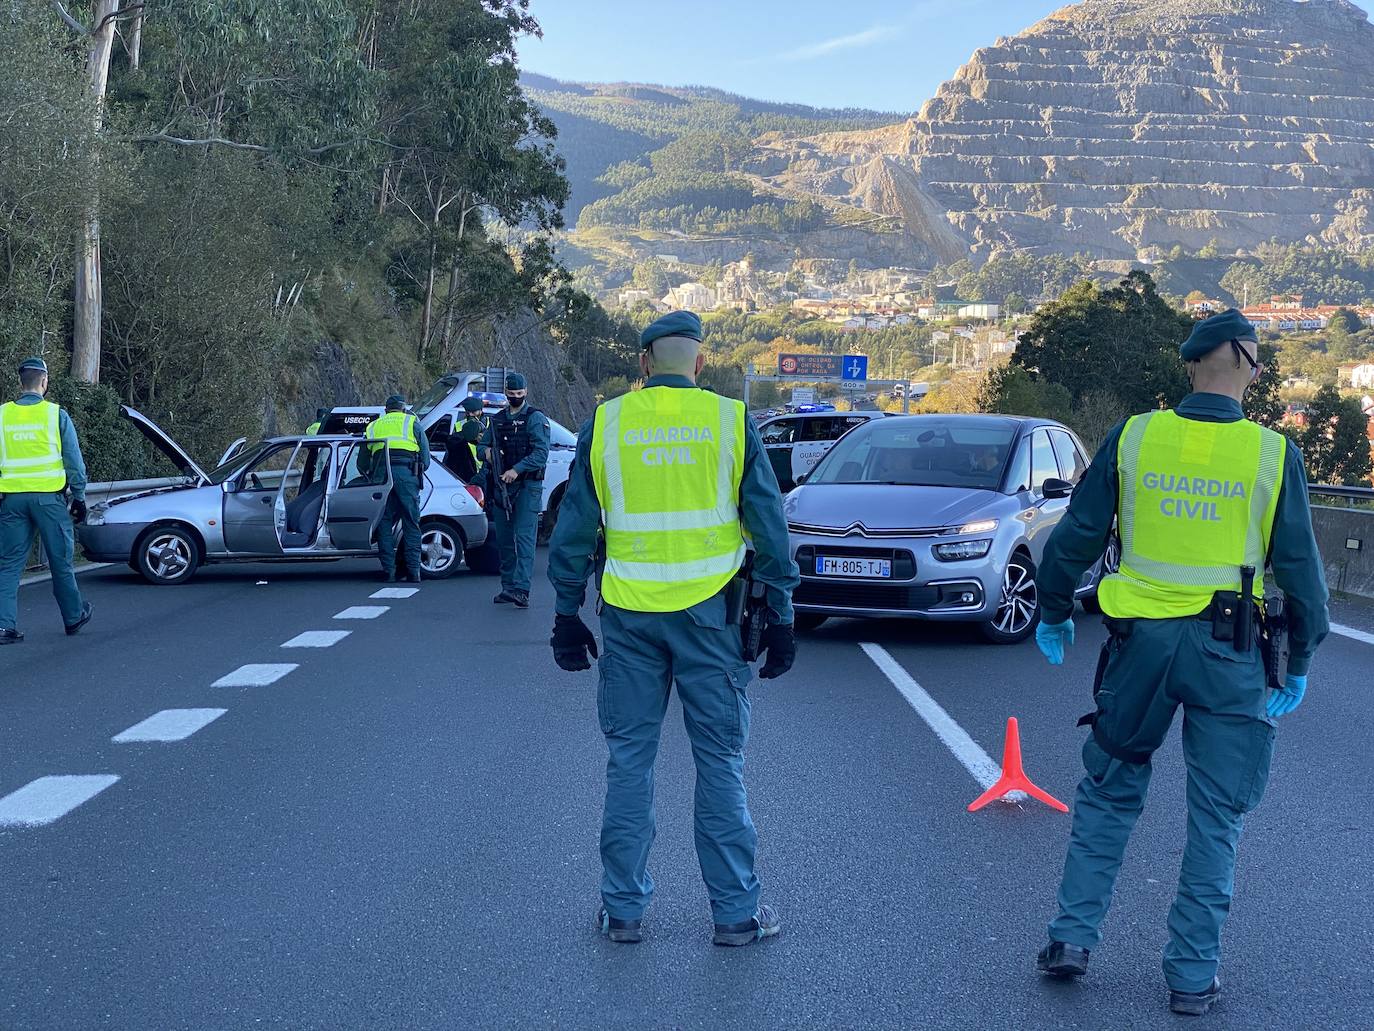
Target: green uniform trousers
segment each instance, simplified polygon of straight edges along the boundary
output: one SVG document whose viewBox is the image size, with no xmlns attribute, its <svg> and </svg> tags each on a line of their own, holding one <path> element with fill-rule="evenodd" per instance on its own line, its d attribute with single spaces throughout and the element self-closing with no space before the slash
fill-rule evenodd
<svg viewBox="0 0 1374 1031">
<path fill-rule="evenodd" d="M 498 499 L 493 497 L 492 517 L 500 558 L 501 585 L 504 591 L 530 592 L 543 485 L 542 481 L 524 480 L 508 488 L 512 509 L 512 517 L 508 518 Z"/>
<path fill-rule="evenodd" d="M 1275 729 L 1265 715 L 1266 690 L 1259 648 L 1240 654 L 1230 642 L 1212 640 L 1210 622 L 1187 618 L 1129 621 L 1130 633 L 1112 653 L 1098 697 L 1098 732 L 1115 750 L 1150 755 L 1164 742 L 1177 708 L 1183 706 L 1182 746 L 1187 772 L 1187 833 L 1176 897 L 1168 919 L 1169 941 L 1162 960 L 1166 981 L 1171 990 L 1200 993 L 1210 986 L 1219 966 L 1221 930 L 1233 895 L 1236 852 L 1244 815 L 1258 805 L 1267 783 Z M 1097 946 L 1127 842 L 1143 806 L 1151 774 L 1151 763 L 1126 762 L 1105 752 L 1094 735 L 1083 747 L 1086 775 L 1077 789 L 1072 829 L 1058 901 L 1059 914 L 1049 927 L 1049 939 L 1092 949 Z"/>
<path fill-rule="evenodd" d="M 17 593 L 26 560 L 36 533 L 41 539 L 51 573 L 51 587 L 66 626 L 76 624 L 82 617 L 83 601 L 74 576 L 74 547 L 72 523 L 62 493 L 16 493 L 0 495 L 0 629 L 17 629 Z"/>
<path fill-rule="evenodd" d="M 419 481 L 410 465 L 393 463 L 391 468 L 393 487 L 387 499 L 377 532 L 380 564 L 388 576 L 396 572 L 397 552 L 394 525 L 398 520 L 401 524 L 405 567 L 408 574 L 421 575 L 421 540 L 419 504 Z"/>
<path fill-rule="evenodd" d="M 654 882 L 646 866 L 655 835 L 654 766 L 672 683 L 677 685 L 696 768 L 694 819 L 696 852 L 716 923 L 747 921 L 757 911 L 760 888 L 754 871 L 757 836 L 748 808 L 742 770 L 751 714 L 747 688 L 752 672 L 743 659 L 739 627 L 727 624 L 724 596 L 718 595 L 687 610 L 667 613 L 633 612 L 606 605 L 600 617 L 604 652 L 599 664 L 598 714 L 609 752 L 601 847 L 603 865 L 602 896 L 608 915 L 617 919 L 639 919 L 652 897 Z"/>
</svg>

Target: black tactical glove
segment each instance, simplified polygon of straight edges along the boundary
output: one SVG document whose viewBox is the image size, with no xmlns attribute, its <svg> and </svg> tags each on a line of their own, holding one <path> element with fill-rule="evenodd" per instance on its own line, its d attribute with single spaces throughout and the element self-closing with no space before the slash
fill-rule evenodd
<svg viewBox="0 0 1374 1031">
<path fill-rule="evenodd" d="M 73 498 L 69 504 L 69 512 L 75 524 L 82 524 L 86 519 L 87 515 L 87 503 L 83 500 Z"/>
<path fill-rule="evenodd" d="M 791 669 L 796 657 L 796 643 L 793 624 L 773 624 L 764 629 L 761 639 L 761 650 L 767 657 L 759 672 L 759 678 L 765 680 L 779 677 Z"/>
<path fill-rule="evenodd" d="M 553 649 L 556 663 L 563 670 L 573 672 L 591 669 L 588 653 L 592 659 L 598 658 L 599 654 L 595 637 L 579 616 L 558 614 L 555 619 L 555 623 L 550 643 Z"/>
</svg>

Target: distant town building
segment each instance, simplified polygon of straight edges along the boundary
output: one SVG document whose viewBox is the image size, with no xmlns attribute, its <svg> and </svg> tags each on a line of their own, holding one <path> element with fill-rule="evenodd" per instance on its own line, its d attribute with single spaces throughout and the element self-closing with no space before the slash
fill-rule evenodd
<svg viewBox="0 0 1374 1031">
<path fill-rule="evenodd" d="M 718 303 L 715 291 L 698 282 L 688 282 L 670 289 L 663 299 L 663 303 L 674 309 L 696 311 L 706 311 L 714 309 Z"/>
<path fill-rule="evenodd" d="M 1352 368 L 1350 375 L 1350 384 L 1352 388 L 1357 390 L 1374 389 L 1374 364 L 1363 364 Z"/>
<path fill-rule="evenodd" d="M 990 321 L 998 319 L 1000 311 L 1000 304 L 977 303 L 975 304 L 968 304 L 958 308 L 957 313 L 958 317 Z"/>
<path fill-rule="evenodd" d="M 640 289 L 627 289 L 620 292 L 617 296 L 619 306 L 623 308 L 630 308 L 641 302 L 652 302 L 652 296 L 649 291 Z"/>
</svg>

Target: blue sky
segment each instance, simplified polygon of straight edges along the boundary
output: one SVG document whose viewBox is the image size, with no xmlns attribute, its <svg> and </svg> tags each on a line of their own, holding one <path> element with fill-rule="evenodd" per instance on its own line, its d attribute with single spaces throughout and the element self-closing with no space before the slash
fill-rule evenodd
<svg viewBox="0 0 1374 1031">
<path fill-rule="evenodd" d="M 544 40 L 528 40 L 521 46 L 522 67 L 561 79 L 580 81 L 632 81 L 679 85 L 698 84 L 718 87 L 751 97 L 833 107 L 853 106 L 905 112 L 917 109 L 979 47 L 1018 32 L 1064 4 L 1062 0 L 670 0 L 533 0 L 532 9 L 544 28 Z M 1355 0 L 1367 10 L 1374 11 L 1374 0 Z"/>
</svg>

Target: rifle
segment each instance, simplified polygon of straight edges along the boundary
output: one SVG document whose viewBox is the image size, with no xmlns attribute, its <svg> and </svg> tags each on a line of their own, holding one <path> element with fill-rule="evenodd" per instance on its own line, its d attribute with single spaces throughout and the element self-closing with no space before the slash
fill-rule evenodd
<svg viewBox="0 0 1374 1031">
<path fill-rule="evenodd" d="M 490 463 L 492 475 L 492 489 L 508 521 L 513 521 L 513 506 L 507 485 L 501 477 L 504 472 L 494 424 L 491 428 L 492 440 Z"/>
</svg>

